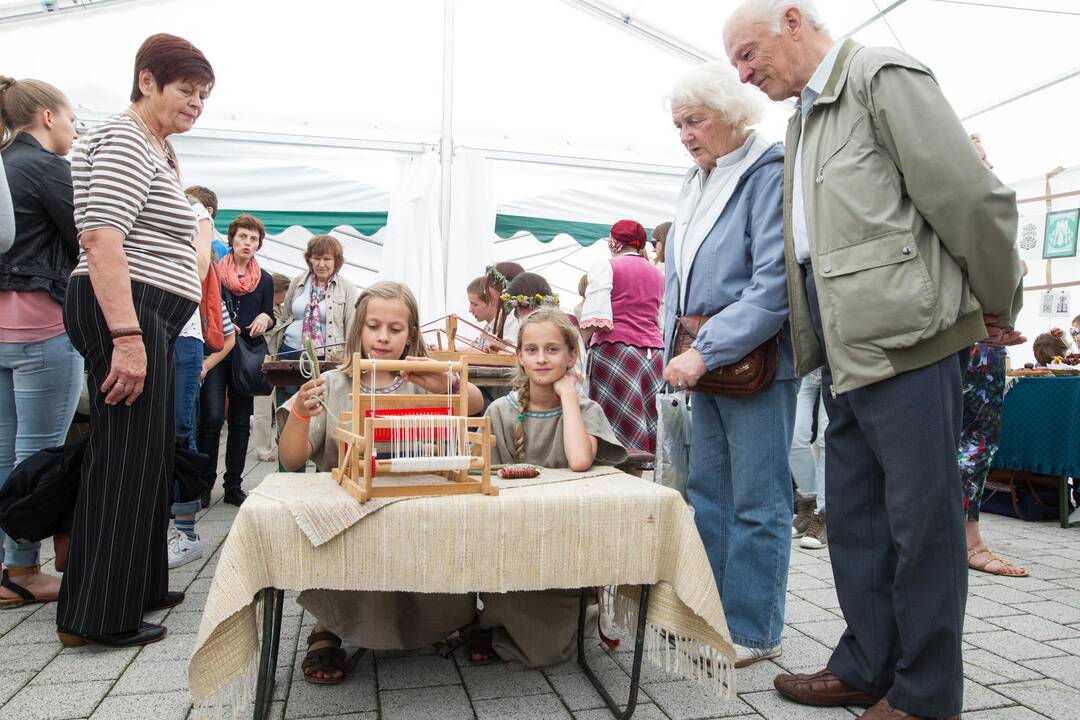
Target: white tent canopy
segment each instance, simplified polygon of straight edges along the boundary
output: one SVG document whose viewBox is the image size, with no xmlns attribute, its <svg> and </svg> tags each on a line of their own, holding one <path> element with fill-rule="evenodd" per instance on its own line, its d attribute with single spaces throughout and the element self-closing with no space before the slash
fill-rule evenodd
<svg viewBox="0 0 1080 720">
<path fill-rule="evenodd" d="M 723 57 L 721 30 L 734 0 L 400 0 L 394 3 L 330 0 L 302 5 L 241 0 L 64 0 L 42 4 L 0 0 L 0 73 L 49 80 L 67 92 L 81 116 L 94 119 L 126 107 L 135 50 L 147 35 L 164 30 L 186 37 L 202 49 L 214 65 L 218 81 L 196 130 L 176 139 L 186 182 L 213 187 L 226 210 L 323 213 L 321 231 L 340 218 L 346 227 L 362 214 L 372 225 L 340 229 L 350 263 L 346 272 L 365 284 L 383 267 L 382 245 L 395 244 L 394 267 L 404 267 L 420 248 L 435 248 L 445 257 L 443 283 L 419 289 L 427 312 L 464 309 L 463 285 L 492 260 L 516 259 L 544 273 L 564 296 L 573 294 L 577 276 L 605 251 L 602 244 L 582 248 L 618 218 L 631 217 L 650 227 L 670 217 L 682 169 L 689 164 L 661 100 L 677 76 L 700 57 Z M 850 32 L 861 43 L 898 45 L 930 65 L 969 131 L 980 132 L 999 176 L 1031 197 L 1031 181 L 1058 166 L 1080 166 L 1080 145 L 1072 141 L 1080 77 L 1073 41 L 1080 31 L 1080 9 L 1059 0 L 892 0 L 817 0 L 834 36 Z M 434 189 L 429 222 L 398 225 L 442 237 L 394 236 L 371 215 L 389 212 L 411 158 L 441 150 L 443 163 L 429 164 L 423 186 Z M 265 250 L 281 268 L 298 267 L 306 230 L 294 228 L 275 237 Z M 761 131 L 779 140 L 790 106 L 771 103 Z M 1053 261 L 1054 283 L 1079 279 L 1071 262 Z M 561 222 L 575 235 L 544 236 Z M 1039 210 L 1039 202 L 1021 205 L 1025 216 Z M 1068 172 L 1054 179 L 1054 190 L 1068 179 Z M 517 228 L 537 234 L 512 237 Z"/>
</svg>

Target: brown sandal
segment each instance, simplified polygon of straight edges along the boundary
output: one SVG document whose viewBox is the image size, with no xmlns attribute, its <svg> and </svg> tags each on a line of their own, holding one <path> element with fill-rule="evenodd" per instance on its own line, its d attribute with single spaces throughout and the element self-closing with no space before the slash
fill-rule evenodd
<svg viewBox="0 0 1080 720">
<path fill-rule="evenodd" d="M 0 598 L 0 607 L 17 607 L 27 604 L 52 602 L 58 599 L 53 597 L 37 597 L 29 590 L 11 581 L 11 578 L 30 575 L 40 572 L 40 565 L 24 568 L 4 568 L 0 577 L 0 586 L 16 594 L 16 598 Z"/>
<path fill-rule="evenodd" d="M 330 631 L 311 632 L 307 639 L 308 646 L 318 642 L 338 642 L 337 647 L 324 647 L 308 651 L 300 664 L 306 681 L 313 684 L 335 685 L 342 683 L 349 672 L 354 668 L 366 649 L 362 648 L 357 650 L 352 656 L 347 656 L 344 650 L 340 647 L 341 639 Z M 341 677 L 337 678 L 316 677 L 315 673 L 334 673 L 341 672 Z"/>
<path fill-rule="evenodd" d="M 1029 574 L 1024 568 L 1014 565 L 1009 561 L 1002 558 L 992 551 L 984 544 L 968 552 L 968 565 L 970 569 L 1004 577 L 1025 577 Z M 974 557 L 986 554 L 986 560 L 976 561 Z M 1017 573 L 1005 572 L 1010 567 L 1021 571 Z M 988 569 L 993 562 L 999 563 L 994 569 Z"/>
</svg>

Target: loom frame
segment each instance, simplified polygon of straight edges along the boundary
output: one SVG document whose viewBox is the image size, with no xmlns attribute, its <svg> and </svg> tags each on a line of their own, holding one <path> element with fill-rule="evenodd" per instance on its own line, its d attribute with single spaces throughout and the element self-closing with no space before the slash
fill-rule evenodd
<svg viewBox="0 0 1080 720">
<path fill-rule="evenodd" d="M 468 359 L 373 361 L 355 353 L 352 360 L 351 411 L 342 414 L 334 435 L 338 445 L 339 466 L 332 471 L 332 478 L 362 504 L 375 498 L 471 494 L 498 495 L 498 488 L 491 483 L 491 450 L 495 443 L 489 417 L 468 418 Z M 464 432 L 465 443 L 472 458 L 465 469 L 432 471 L 394 471 L 390 461 L 375 459 L 375 430 L 392 428 L 395 421 L 390 417 L 367 417 L 369 411 L 435 407 L 452 407 Z M 372 372 L 372 379 L 376 368 L 392 372 L 458 372 L 460 379 L 458 391 L 452 394 L 416 393 L 382 395 L 363 391 L 360 380 L 364 372 Z M 374 484 L 376 477 L 436 476 L 444 478 L 447 482 L 387 486 Z M 469 475 L 472 469 L 480 472 L 479 479 Z M 362 421 L 362 431 L 357 433 L 358 421 Z"/>
</svg>

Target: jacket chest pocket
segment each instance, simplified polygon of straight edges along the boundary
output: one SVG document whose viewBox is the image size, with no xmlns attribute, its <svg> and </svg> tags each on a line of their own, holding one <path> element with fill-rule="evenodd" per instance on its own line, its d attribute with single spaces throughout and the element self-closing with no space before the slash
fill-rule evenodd
<svg viewBox="0 0 1080 720">
<path fill-rule="evenodd" d="M 937 293 L 911 231 L 897 231 L 829 252 L 818 258 L 817 267 L 829 305 L 829 310 L 841 341 L 847 344 L 873 343 L 882 348 L 897 349 L 911 346 L 920 340 L 934 318 L 937 304 Z"/>
</svg>

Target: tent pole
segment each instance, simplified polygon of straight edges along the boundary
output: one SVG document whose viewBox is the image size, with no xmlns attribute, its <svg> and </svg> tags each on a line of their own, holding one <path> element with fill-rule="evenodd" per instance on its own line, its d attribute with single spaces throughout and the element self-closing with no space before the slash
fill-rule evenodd
<svg viewBox="0 0 1080 720">
<path fill-rule="evenodd" d="M 444 0 L 443 92 L 442 97 L 442 122 L 440 148 L 441 177 L 440 184 L 440 227 L 443 255 L 443 279 L 444 295 L 449 296 L 448 279 L 447 275 L 450 231 L 451 205 L 451 187 L 453 152 L 453 85 L 455 0 Z"/>
</svg>

